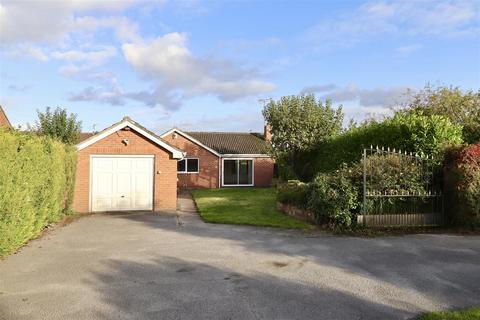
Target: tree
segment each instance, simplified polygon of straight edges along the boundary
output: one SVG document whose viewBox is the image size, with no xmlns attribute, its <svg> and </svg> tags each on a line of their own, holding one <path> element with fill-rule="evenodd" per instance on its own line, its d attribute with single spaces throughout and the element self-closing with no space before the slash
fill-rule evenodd
<svg viewBox="0 0 480 320">
<path fill-rule="evenodd" d="M 341 105 L 336 109 L 332 107 L 330 99 L 324 103 L 316 100 L 314 95 L 301 95 L 297 96 L 287 96 L 283 97 L 278 101 L 271 101 L 263 108 L 263 115 L 266 122 L 271 126 L 272 140 L 272 154 L 276 159 L 280 169 L 290 170 L 284 173 L 282 178 L 293 178 L 297 175 L 293 174 L 298 165 L 299 153 L 311 150 L 317 144 L 327 140 L 341 132 L 343 119 L 344 116 Z"/>
<path fill-rule="evenodd" d="M 463 91 L 458 87 L 447 87 L 443 86 L 435 87 L 427 85 L 424 89 L 413 95 L 409 103 L 399 112 L 418 113 L 425 115 L 442 115 L 448 118 L 452 123 L 463 126 L 463 131 L 462 133 L 464 141 L 468 143 L 475 143 L 480 141 L 480 90 L 475 91 L 471 90 Z"/>
<path fill-rule="evenodd" d="M 52 112 L 49 106 L 47 107 L 44 113 L 37 110 L 38 120 L 36 123 L 36 128 L 39 133 L 61 141 L 67 144 L 75 144 L 78 142 L 81 131 L 81 121 L 77 121 L 77 115 L 72 113 L 68 115 L 66 109 L 58 107 Z"/>
</svg>

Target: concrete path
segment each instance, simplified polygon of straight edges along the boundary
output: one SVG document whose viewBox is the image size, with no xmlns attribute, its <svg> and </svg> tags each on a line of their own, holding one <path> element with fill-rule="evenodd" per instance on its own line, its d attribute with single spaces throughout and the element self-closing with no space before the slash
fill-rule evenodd
<svg viewBox="0 0 480 320">
<path fill-rule="evenodd" d="M 88 216 L 30 243 L 18 253 L 0 262 L 0 319 L 369 319 L 411 319 L 422 311 L 466 307 L 480 304 L 480 237 L 443 235 L 420 235 L 379 238 L 361 238 L 306 234 L 296 231 L 266 228 L 205 224 L 198 217 L 189 196 L 181 195 L 178 214 L 138 213 Z"/>
</svg>

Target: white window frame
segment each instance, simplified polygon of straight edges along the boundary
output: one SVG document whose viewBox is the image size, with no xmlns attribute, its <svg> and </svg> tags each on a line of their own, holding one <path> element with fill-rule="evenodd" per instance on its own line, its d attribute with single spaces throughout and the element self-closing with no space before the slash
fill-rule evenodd
<svg viewBox="0 0 480 320">
<path fill-rule="evenodd" d="M 184 158 L 177 161 L 179 161 L 185 160 L 185 171 L 178 171 L 177 169 L 177 174 L 198 174 L 200 170 L 200 163 L 199 158 Z M 197 171 L 188 171 L 188 160 L 190 159 L 197 160 L 198 165 L 197 167 Z"/>
<path fill-rule="evenodd" d="M 255 164 L 254 158 L 222 158 L 221 178 L 222 178 L 222 187 L 250 187 L 254 186 L 254 182 Z M 224 181 L 224 161 L 226 160 L 248 160 L 252 161 L 252 183 L 250 184 L 225 184 Z M 240 166 L 237 166 L 237 182 L 239 178 L 239 170 Z"/>
</svg>

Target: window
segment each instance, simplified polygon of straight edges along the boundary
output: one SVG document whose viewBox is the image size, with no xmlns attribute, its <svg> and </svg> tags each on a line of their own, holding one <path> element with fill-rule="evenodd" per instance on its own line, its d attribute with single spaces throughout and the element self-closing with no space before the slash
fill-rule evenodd
<svg viewBox="0 0 480 320">
<path fill-rule="evenodd" d="M 249 159 L 223 159 L 223 186 L 253 186 L 253 160 Z"/>
<path fill-rule="evenodd" d="M 180 173 L 198 173 L 199 171 L 199 159 L 193 158 L 186 158 L 188 159 L 183 159 L 178 161 L 177 166 L 177 172 Z"/>
</svg>

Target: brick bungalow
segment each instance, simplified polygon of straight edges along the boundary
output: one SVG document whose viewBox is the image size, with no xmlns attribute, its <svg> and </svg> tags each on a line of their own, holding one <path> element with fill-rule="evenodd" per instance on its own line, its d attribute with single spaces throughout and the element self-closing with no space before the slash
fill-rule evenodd
<svg viewBox="0 0 480 320">
<path fill-rule="evenodd" d="M 163 139 L 185 152 L 185 158 L 178 162 L 178 188 L 208 188 L 252 186 L 259 187 L 267 187 L 271 185 L 274 167 L 274 162 L 267 152 L 269 136 L 269 131 L 266 126 L 264 135 L 253 133 L 223 132 L 184 132 L 177 128 L 173 128 L 161 135 Z"/>
<path fill-rule="evenodd" d="M 269 130 L 265 129 L 265 136 L 251 133 L 199 132 L 184 132 L 176 128 L 169 130 L 160 137 L 126 116 L 119 122 L 95 134 L 82 133 L 81 141 L 77 146 L 78 156 L 73 209 L 78 212 L 147 210 L 162 211 L 176 210 L 177 188 L 207 188 L 256 186 L 261 187 L 270 186 L 273 174 L 274 161 L 266 154 Z"/>
</svg>

